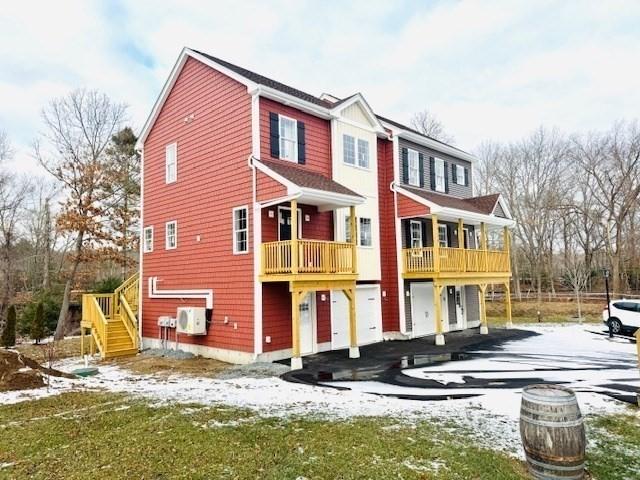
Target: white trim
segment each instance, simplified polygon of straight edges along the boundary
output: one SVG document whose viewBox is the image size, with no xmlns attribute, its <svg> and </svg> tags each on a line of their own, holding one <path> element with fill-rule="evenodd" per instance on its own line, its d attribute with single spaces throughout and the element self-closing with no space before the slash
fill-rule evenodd
<svg viewBox="0 0 640 480">
<path fill-rule="evenodd" d="M 407 248 L 423 248 L 426 243 L 426 239 L 424 238 L 423 237 L 423 231 L 422 222 L 417 220 L 410 220 L 409 230 L 411 243 L 410 245 L 407 245 Z M 419 228 L 420 238 L 419 236 L 420 242 L 420 246 L 418 247 L 414 247 L 413 244 L 413 231 L 412 227 L 417 224 Z"/>
<path fill-rule="evenodd" d="M 178 146 L 177 142 L 173 142 L 166 145 L 165 148 L 165 183 L 167 184 L 176 183 L 178 175 Z M 169 178 L 169 158 L 170 152 L 173 152 L 174 168 L 174 178 L 172 179 Z"/>
<path fill-rule="evenodd" d="M 148 277 L 148 298 L 163 299 L 169 298 L 174 299 L 205 299 L 205 309 L 213 309 L 213 289 L 190 289 L 168 290 L 161 290 L 157 288 L 158 278 L 156 277 Z"/>
<path fill-rule="evenodd" d="M 433 172 L 435 188 L 434 191 L 438 193 L 446 193 L 447 187 L 447 180 L 448 176 L 447 167 L 447 162 L 443 159 L 439 157 L 435 157 L 433 162 L 434 166 L 434 172 Z M 442 175 L 438 175 L 440 169 L 441 167 Z M 441 184 L 439 184 L 439 178 L 441 178 Z"/>
<path fill-rule="evenodd" d="M 350 106 L 356 103 L 360 104 L 373 127 L 368 128 L 378 134 L 384 135 L 386 138 L 386 133 L 382 124 L 373 111 L 361 93 L 357 93 L 345 101 L 336 106 L 330 110 L 332 116 L 340 118 L 340 121 L 353 124 L 355 126 L 362 128 L 362 125 L 355 122 L 349 122 L 349 119 L 343 118 L 340 112 Z"/>
<path fill-rule="evenodd" d="M 294 118 L 286 116 L 287 115 L 278 114 L 278 137 L 279 159 L 293 163 L 297 164 L 299 163 L 298 140 L 298 120 Z M 295 139 L 293 139 L 294 151 L 294 158 L 290 159 L 290 158 L 283 157 L 282 152 L 283 151 L 282 144 L 283 138 L 281 133 L 282 129 L 282 119 L 293 122 L 294 126 L 293 128 Z M 293 141 L 290 139 L 285 139 L 285 141 Z"/>
<path fill-rule="evenodd" d="M 411 148 L 407 148 L 407 176 L 408 174 L 407 183 L 411 186 L 420 188 L 421 181 L 420 174 L 420 153 L 416 150 Z M 411 163 L 411 157 L 412 157 L 411 153 L 415 153 L 414 157 L 416 161 L 416 166 L 415 170 L 417 171 L 416 176 L 417 183 L 411 183 L 411 170 L 412 172 Z"/>
<path fill-rule="evenodd" d="M 381 121 L 382 125 L 392 131 L 394 135 L 408 140 L 414 143 L 428 147 L 441 153 L 449 155 L 458 159 L 465 160 L 473 164 L 477 162 L 477 158 L 473 155 L 448 145 L 436 141 L 393 125 L 384 121 Z"/>
<path fill-rule="evenodd" d="M 244 205 L 232 208 L 232 250 L 234 255 L 239 255 L 248 254 L 250 250 L 249 235 L 249 210 L 248 205 Z M 236 233 L 242 231 L 242 229 L 236 230 L 236 212 L 244 209 L 246 216 L 245 222 L 246 224 L 246 250 L 238 250 L 237 245 L 236 237 Z"/>
<path fill-rule="evenodd" d="M 177 220 L 172 220 L 165 223 L 165 250 L 170 250 L 177 249 L 178 243 L 178 231 Z M 169 225 L 173 225 L 174 227 L 175 246 L 169 246 Z"/>
<path fill-rule="evenodd" d="M 456 171 L 456 179 L 455 184 L 461 186 L 467 186 L 465 180 L 466 174 L 465 176 L 466 167 L 457 163 L 455 163 L 451 164 L 455 167 Z M 462 175 L 460 175 L 460 170 L 462 170 Z"/>
<path fill-rule="evenodd" d="M 358 224 L 357 232 L 358 236 L 357 243 L 358 246 L 364 248 L 374 248 L 373 239 L 373 221 L 371 217 L 356 216 L 357 220 L 357 226 Z M 364 245 L 362 242 L 362 220 L 369 220 L 369 237 L 371 241 L 371 245 Z"/>
<path fill-rule="evenodd" d="M 139 279 L 138 296 L 139 300 L 138 305 L 138 327 L 139 345 L 142 345 L 142 339 L 143 331 L 142 327 L 143 323 L 143 316 L 142 314 L 143 310 L 144 294 L 143 290 L 144 266 L 143 264 L 144 256 L 141 245 L 139 248 Z M 144 178 L 144 149 L 140 149 L 140 156 L 141 160 L 140 167 L 140 226 L 141 234 L 144 227 L 144 185 L 145 187 Z"/>
<path fill-rule="evenodd" d="M 493 215 L 498 204 L 501 206 L 503 211 L 508 219 L 512 219 L 512 216 L 507 204 L 502 194 L 499 194 L 498 201 L 497 199 L 496 204 L 493 209 L 492 214 Z"/>
<path fill-rule="evenodd" d="M 263 330 L 262 283 L 259 278 L 261 271 L 261 256 L 262 254 L 260 246 L 262 238 L 262 207 L 257 200 L 257 169 L 249 157 L 249 163 L 252 173 L 252 202 L 253 206 L 252 210 L 253 216 L 253 261 L 254 277 L 253 281 L 254 303 L 254 358 L 263 352 Z M 252 156 L 259 159 L 261 146 L 260 139 L 260 97 L 254 94 L 251 99 L 252 113 L 251 121 L 252 133 Z"/>
<path fill-rule="evenodd" d="M 142 228 L 144 229 L 143 230 L 142 240 L 143 239 L 142 245 L 142 249 L 143 253 L 152 253 L 154 249 L 154 229 L 153 225 Z M 147 242 L 147 238 L 146 235 L 147 231 L 151 231 L 151 237 L 150 248 L 148 248 L 149 246 Z"/>
<path fill-rule="evenodd" d="M 448 227 L 446 224 L 438 223 L 438 239 L 437 239 L 440 248 L 446 248 L 450 247 L 449 242 L 448 231 Z M 443 230 L 444 232 L 444 242 L 441 241 L 440 235 Z M 434 241 L 435 243 L 435 238 Z"/>
</svg>

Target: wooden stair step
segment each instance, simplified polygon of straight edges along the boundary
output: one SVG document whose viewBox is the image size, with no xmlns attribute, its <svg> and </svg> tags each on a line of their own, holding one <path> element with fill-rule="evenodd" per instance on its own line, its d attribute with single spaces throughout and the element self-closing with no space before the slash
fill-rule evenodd
<svg viewBox="0 0 640 480">
<path fill-rule="evenodd" d="M 125 348 L 113 349 L 109 348 L 107 352 L 103 356 L 103 358 L 111 358 L 123 356 L 133 356 L 138 354 L 138 348 Z"/>
</svg>

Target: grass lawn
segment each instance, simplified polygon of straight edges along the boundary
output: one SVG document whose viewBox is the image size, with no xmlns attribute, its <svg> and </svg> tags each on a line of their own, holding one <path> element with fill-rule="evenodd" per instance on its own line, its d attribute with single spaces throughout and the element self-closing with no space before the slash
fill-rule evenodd
<svg viewBox="0 0 640 480">
<path fill-rule="evenodd" d="M 478 445 L 460 429 L 454 431 L 451 424 L 420 423 L 416 425 L 404 425 L 387 418 L 363 418 L 337 422 L 301 418 L 291 419 L 261 418 L 248 411 L 228 408 L 187 405 L 152 406 L 146 401 L 120 395 L 101 393 L 68 393 L 60 396 L 12 405 L 0 406 L 0 479 L 85 479 L 98 475 L 101 479 L 138 478 L 150 479 L 197 478 L 320 479 L 392 478 L 413 479 L 528 479 L 522 462 Z M 630 415 L 621 417 L 603 416 L 589 420 L 588 436 L 590 440 L 589 467 L 598 480 L 632 478 L 640 469 L 640 418 Z"/>
<path fill-rule="evenodd" d="M 147 402 L 113 394 L 93 393 L 69 393 L 56 397 L 0 407 L 0 479 L 83 479 L 90 478 L 199 479 L 295 479 L 299 477 L 311 479 L 399 478 L 408 479 L 526 479 L 524 466 L 521 462 L 477 445 L 462 434 L 453 436 L 451 427 L 425 423 L 404 426 L 385 418 L 333 422 L 309 419 L 265 419 L 243 410 L 180 405 L 153 407 Z"/>
<path fill-rule="evenodd" d="M 512 301 L 512 319 L 514 324 L 534 323 L 538 323 L 538 317 L 537 313 L 539 310 L 541 323 L 554 323 L 577 322 L 577 311 L 576 304 L 572 301 L 565 301 L 557 300 L 555 301 L 545 301 L 538 303 L 535 301 Z M 490 325 L 504 325 L 506 322 L 504 302 L 500 301 L 487 301 L 487 319 Z M 583 322 L 588 323 L 600 323 L 603 304 L 599 303 L 584 303 L 582 307 Z"/>
</svg>

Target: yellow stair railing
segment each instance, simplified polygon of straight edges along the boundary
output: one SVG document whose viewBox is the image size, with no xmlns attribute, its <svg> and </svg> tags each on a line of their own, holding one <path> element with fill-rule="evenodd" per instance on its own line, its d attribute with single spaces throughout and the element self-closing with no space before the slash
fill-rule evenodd
<svg viewBox="0 0 640 480">
<path fill-rule="evenodd" d="M 98 349 L 102 358 L 137 354 L 139 347 L 139 340 L 137 328 L 138 321 L 136 313 L 138 309 L 139 299 L 139 275 L 135 274 L 122 283 L 112 294 L 83 294 L 82 305 L 81 338 L 81 355 L 85 355 L 85 330 L 90 329 L 90 352 L 94 354 L 94 345 Z"/>
</svg>

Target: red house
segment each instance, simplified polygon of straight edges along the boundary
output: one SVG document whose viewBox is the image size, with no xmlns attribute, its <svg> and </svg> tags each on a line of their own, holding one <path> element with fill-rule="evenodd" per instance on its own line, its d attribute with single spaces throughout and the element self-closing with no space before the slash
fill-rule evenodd
<svg viewBox="0 0 640 480">
<path fill-rule="evenodd" d="M 317 97 L 203 53 L 184 48 L 141 133 L 138 146 L 143 156 L 141 277 L 139 331 L 144 347 L 170 346 L 237 364 L 291 358 L 292 369 L 302 367 L 302 356 L 326 350 L 347 348 L 351 357 L 359 356 L 359 345 L 391 339 L 406 339 L 435 333 L 437 343 L 444 343 L 443 333 L 483 323 L 483 291 L 488 283 L 510 283 L 508 228 L 513 222 L 500 196 L 472 197 L 473 156 L 375 114 L 361 93 L 341 99 L 326 94 Z M 489 244 L 497 227 L 504 237 L 499 247 Z"/>
</svg>

